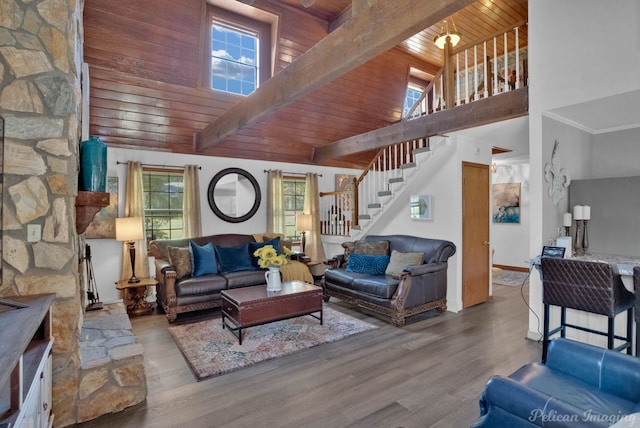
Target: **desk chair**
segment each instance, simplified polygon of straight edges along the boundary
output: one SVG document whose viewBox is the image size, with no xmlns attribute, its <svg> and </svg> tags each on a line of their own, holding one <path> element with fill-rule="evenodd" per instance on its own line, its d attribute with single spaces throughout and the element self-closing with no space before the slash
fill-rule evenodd
<svg viewBox="0 0 640 428">
<path fill-rule="evenodd" d="M 626 349 L 627 354 L 632 354 L 632 337 L 634 314 L 635 296 L 625 288 L 620 276 L 614 272 L 613 266 L 607 263 L 569 259 L 542 257 L 541 264 L 543 291 L 544 315 L 544 325 L 542 363 L 546 362 L 547 352 L 550 336 L 560 332 L 561 337 L 566 337 L 566 327 L 600 335 L 607 336 L 607 348 L 619 351 Z M 608 317 L 608 328 L 606 332 L 568 323 L 566 319 L 566 312 L 567 308 L 603 315 Z M 627 311 L 627 329 L 625 337 L 615 335 L 614 322 L 616 316 L 623 311 Z M 560 326 L 550 331 L 549 326 L 549 309 L 551 305 L 561 307 L 561 313 Z M 623 344 L 614 348 L 614 339 L 622 340 Z"/>
</svg>

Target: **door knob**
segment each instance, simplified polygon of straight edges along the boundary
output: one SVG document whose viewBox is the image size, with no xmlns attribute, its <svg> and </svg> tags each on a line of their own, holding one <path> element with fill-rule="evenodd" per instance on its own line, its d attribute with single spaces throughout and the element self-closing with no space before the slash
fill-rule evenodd
<svg viewBox="0 0 640 428">
<path fill-rule="evenodd" d="M 483 245 L 488 246 L 490 245 L 490 242 L 489 241 L 485 241 L 484 240 Z"/>
</svg>

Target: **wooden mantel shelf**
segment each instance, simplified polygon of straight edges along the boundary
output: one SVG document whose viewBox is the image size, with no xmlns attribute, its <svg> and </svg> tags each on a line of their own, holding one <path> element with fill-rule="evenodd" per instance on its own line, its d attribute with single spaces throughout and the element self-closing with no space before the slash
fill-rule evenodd
<svg viewBox="0 0 640 428">
<path fill-rule="evenodd" d="M 76 200 L 76 229 L 78 234 L 84 233 L 87 227 L 91 222 L 96 214 L 100 209 L 109 205 L 110 197 L 109 192 L 97 192 L 79 191 Z"/>
</svg>

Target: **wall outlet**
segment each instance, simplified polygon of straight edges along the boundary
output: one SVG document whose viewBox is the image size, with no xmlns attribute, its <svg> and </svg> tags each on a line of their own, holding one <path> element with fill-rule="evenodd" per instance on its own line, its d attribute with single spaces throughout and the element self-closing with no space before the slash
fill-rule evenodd
<svg viewBox="0 0 640 428">
<path fill-rule="evenodd" d="M 41 225 L 37 224 L 28 224 L 27 227 L 27 242 L 37 242 L 41 240 Z"/>
</svg>

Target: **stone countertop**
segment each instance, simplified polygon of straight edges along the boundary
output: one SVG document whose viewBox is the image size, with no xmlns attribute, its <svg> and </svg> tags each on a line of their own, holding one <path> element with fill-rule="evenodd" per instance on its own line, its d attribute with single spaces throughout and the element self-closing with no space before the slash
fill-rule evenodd
<svg viewBox="0 0 640 428">
<path fill-rule="evenodd" d="M 590 253 L 585 255 L 569 257 L 572 259 L 599 262 L 604 262 L 615 265 L 615 272 L 621 275 L 632 276 L 633 274 L 633 268 L 636 266 L 640 266 L 640 258 L 632 256 L 597 253 Z M 537 256 L 533 258 L 525 261 L 530 265 L 530 269 L 534 268 L 534 267 L 539 269 L 541 256 Z"/>
</svg>

